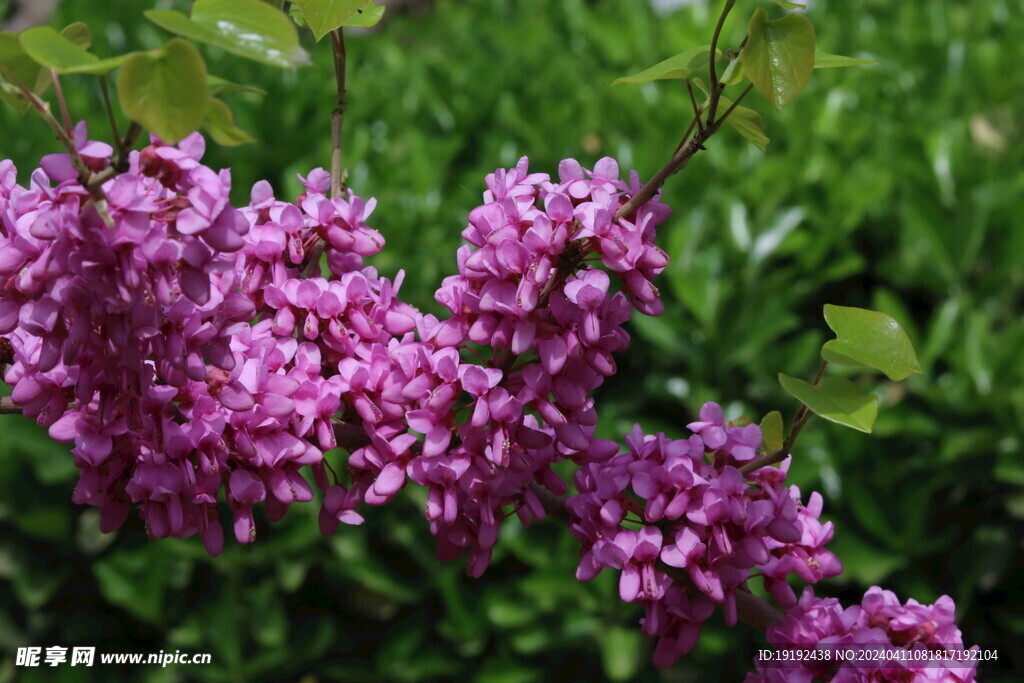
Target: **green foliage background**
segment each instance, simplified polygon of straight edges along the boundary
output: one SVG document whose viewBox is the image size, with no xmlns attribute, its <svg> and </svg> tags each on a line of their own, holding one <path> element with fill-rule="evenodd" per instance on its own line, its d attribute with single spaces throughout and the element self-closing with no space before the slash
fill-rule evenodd
<svg viewBox="0 0 1024 683">
<path fill-rule="evenodd" d="M 852 600 L 876 582 L 925 603 L 946 592 L 956 598 L 966 641 L 1000 649 L 1000 660 L 981 680 L 1020 680 L 1024 673 L 1021 549 L 1024 536 L 1024 228 L 1020 225 L 1024 148 L 1024 4 L 1019 0 L 816 0 L 811 12 L 822 50 L 877 59 L 879 67 L 817 72 L 810 88 L 778 116 L 761 100 L 771 144 L 762 155 L 726 127 L 665 191 L 674 212 L 662 235 L 672 261 L 661 282 L 666 316 L 633 321 L 634 344 L 599 397 L 601 436 L 618 439 L 636 422 L 677 436 L 704 400 L 719 400 L 733 417 L 795 407 L 776 384 L 775 373 L 812 377 L 827 331 L 820 312 L 824 303 L 877 308 L 897 317 L 911 333 L 925 371 L 902 385 L 873 381 L 883 406 L 873 437 L 820 422 L 804 430 L 791 474 L 805 490 L 822 489 L 846 573 L 819 590 Z M 211 651 L 213 666 L 90 670 L 95 677 L 152 680 L 428 680 L 740 680 L 759 641 L 749 630 L 710 623 L 696 651 L 673 670 L 657 674 L 648 665 L 651 646 L 635 627 L 641 611 L 619 603 L 611 575 L 583 585 L 572 579 L 578 554 L 576 542 L 555 524 L 506 528 L 492 567 L 481 580 L 466 580 L 461 564 L 438 563 L 414 492 L 371 514 L 367 525 L 320 538 L 312 505 L 294 508 L 280 524 L 259 523 L 260 541 L 210 560 L 197 539 L 149 541 L 137 519 L 114 535 L 99 535 L 95 511 L 70 504 L 76 473 L 66 447 L 49 442 L 34 424 L 5 415 L 0 435 L 0 679 L 80 680 L 83 669 L 14 670 L 13 654 L 18 645 L 92 645 L 105 652 Z M 708 39 L 718 9 L 698 1 L 660 17 L 645 1 L 436 0 L 392 13 L 376 31 L 349 35 L 350 93 L 344 145 L 353 189 L 381 200 L 373 221 L 389 242 L 375 263 L 386 275 L 406 269 L 405 298 L 433 312 L 432 291 L 455 266 L 454 251 L 469 210 L 479 202 L 484 174 L 529 154 L 532 169 L 555 172 L 558 160 L 572 155 L 588 166 L 605 154 L 649 177 L 674 147 L 690 109 L 679 82 L 610 87 L 611 81 Z M 266 88 L 268 96 L 229 95 L 240 126 L 255 134 L 257 145 L 207 151 L 211 166 L 231 166 L 239 202 L 259 178 L 268 178 L 285 197 L 300 192 L 295 173 L 328 163 L 333 84 L 328 47 L 307 42 L 315 64 L 293 73 L 279 72 L 203 47 L 213 74 Z M 53 24 L 86 19 L 97 33 L 97 55 L 158 45 L 169 37 L 140 18 L 146 3 L 61 3 Z M 40 120 L 2 112 L 0 154 L 16 160 L 23 182 L 40 155 L 58 150 Z M 74 117 L 89 119 L 94 138 L 106 132 L 93 84 L 83 77 L 64 79 Z M 740 16 L 725 43 L 736 44 L 745 23 Z M 743 0 L 736 15 L 749 13 L 759 3 Z"/>
</svg>

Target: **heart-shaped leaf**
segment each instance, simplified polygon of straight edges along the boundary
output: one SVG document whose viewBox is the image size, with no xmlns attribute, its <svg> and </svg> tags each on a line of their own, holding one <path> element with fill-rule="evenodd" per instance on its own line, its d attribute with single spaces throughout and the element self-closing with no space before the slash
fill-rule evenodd
<svg viewBox="0 0 1024 683">
<path fill-rule="evenodd" d="M 804 14 L 791 14 L 771 22 L 763 9 L 757 8 L 749 24 L 747 42 L 739 55 L 745 72 L 757 89 L 779 110 L 805 88 L 809 82 L 814 68 L 815 32 L 810 21 Z"/>
<path fill-rule="evenodd" d="M 151 10 L 144 12 L 145 17 L 170 32 L 218 47 L 247 58 L 285 68 L 292 68 L 309 62 L 307 53 L 299 46 L 296 28 L 281 11 L 260 0 L 196 0 L 190 17 L 171 10 Z"/>
<path fill-rule="evenodd" d="M 294 0 L 294 4 L 298 6 L 306 25 L 312 30 L 317 41 L 335 29 L 346 26 L 371 26 L 377 23 L 383 15 L 385 9 L 370 0 Z"/>
<path fill-rule="evenodd" d="M 906 332 L 895 319 L 883 313 L 856 308 L 826 305 L 824 311 L 826 321 L 831 329 L 836 332 L 837 339 L 829 341 L 823 346 L 821 354 L 824 360 L 843 365 L 874 368 L 882 372 L 895 381 L 903 380 L 911 374 L 922 372 L 912 344 Z"/>
<path fill-rule="evenodd" d="M 661 79 L 686 79 L 703 67 L 707 66 L 711 49 L 709 45 L 705 45 L 682 52 L 634 75 L 619 78 L 612 82 L 612 86 L 624 83 L 639 84 Z"/>
<path fill-rule="evenodd" d="M 846 378 L 824 378 L 815 386 L 802 380 L 779 373 L 779 381 L 785 391 L 799 400 L 810 410 L 824 419 L 867 433 L 871 431 L 878 412 L 878 396 L 864 393 Z"/>
<path fill-rule="evenodd" d="M 159 50 L 133 54 L 124 63 L 118 75 L 118 93 L 122 110 L 130 117 L 160 137 L 166 142 L 175 142 L 195 131 L 204 120 L 209 99 L 206 67 L 197 49 L 184 39 L 174 38 Z"/>
</svg>

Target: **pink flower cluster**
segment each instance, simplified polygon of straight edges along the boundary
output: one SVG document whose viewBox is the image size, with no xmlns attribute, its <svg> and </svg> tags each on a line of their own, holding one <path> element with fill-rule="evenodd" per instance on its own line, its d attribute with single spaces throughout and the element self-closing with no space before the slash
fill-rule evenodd
<svg viewBox="0 0 1024 683">
<path fill-rule="evenodd" d="M 81 477 L 73 499 L 100 507 L 104 531 L 120 526 L 135 503 L 153 537 L 201 535 L 210 553 L 219 554 L 224 539 L 216 504 L 225 500 L 233 513 L 235 537 L 242 543 L 255 539 L 252 505 L 264 502 L 271 521 L 282 516 L 291 502 L 311 501 L 314 495 L 301 470 L 310 465 L 323 481 L 323 452 L 336 446 L 331 420 L 350 396 L 352 379 L 337 372 L 338 360 L 357 356 L 369 344 L 383 344 L 415 327 L 419 313 L 395 299 L 396 287 L 362 266 L 361 257 L 378 251 L 384 240 L 363 222 L 373 206 L 356 198 L 329 200 L 324 197 L 326 173 L 313 171 L 298 205 L 275 201 L 266 182 L 255 186 L 252 205 L 241 211 L 229 206 L 230 175 L 201 165 L 204 141 L 197 133 L 173 147 L 156 142 L 131 156 L 129 169 L 103 183 L 111 225 L 107 225 L 65 154 L 45 157 L 29 188 L 18 187 L 10 161 L 0 167 L 0 332 L 10 340 L 15 360 L 4 378 L 13 388 L 12 399 L 59 440 L 71 442 Z M 94 172 L 109 166 L 110 146 L 87 141 L 83 125 L 75 133 L 79 153 Z M 318 240 L 323 242 L 334 280 L 299 279 Z M 326 321 L 322 331 L 311 321 L 308 309 L 316 308 Z"/>
<path fill-rule="evenodd" d="M 633 430 L 625 454 L 612 442 L 593 439 L 597 420 L 592 394 L 616 369 L 614 354 L 629 346 L 624 325 L 634 310 L 657 316 L 663 309 L 653 280 L 669 262 L 654 236 L 670 210 L 655 197 L 626 216 L 617 215 L 640 186 L 635 172 L 624 182 L 613 159 L 602 159 L 591 172 L 572 159 L 560 163 L 558 181 L 528 170 L 527 160 L 487 176 L 483 204 L 471 212 L 455 274 L 434 295 L 451 313 L 444 319 L 422 314 L 397 298 L 403 273 L 392 282 L 363 264 L 385 241 L 366 221 L 376 204 L 356 196 L 328 199 L 329 174 L 318 168 L 302 179 L 306 191 L 294 202 L 279 201 L 266 181 L 254 185 L 248 207 L 230 206 L 231 174 L 201 165 L 205 142 L 197 133 L 173 147 L 155 140 L 101 185 L 107 201 L 98 206 L 67 154 L 48 155 L 23 188 L 10 161 L 0 162 L 0 335 L 13 401 L 60 441 L 69 442 L 81 475 L 73 500 L 99 507 L 103 531 L 114 530 L 136 505 L 152 537 L 200 535 L 212 555 L 224 546 L 220 509 L 230 509 L 234 536 L 242 544 L 256 539 L 255 506 L 261 503 L 271 522 L 322 491 L 321 532 L 363 522 L 360 505 L 383 505 L 411 481 L 427 489 L 426 514 L 442 560 L 468 554 L 468 573 L 478 577 L 488 565 L 503 519 L 515 513 L 524 525 L 545 516 L 537 486 L 561 496 L 569 487 L 551 466 L 568 458 L 580 466 L 567 507 L 583 550 L 576 578 L 588 581 L 604 568 L 618 570 L 621 599 L 645 604 L 644 634 L 658 638 L 654 664 L 667 667 L 695 645 L 702 623 L 721 605 L 728 624 L 737 622 L 737 593 L 756 574 L 789 616 L 768 634 L 774 645 L 883 646 L 932 649 L 961 646 L 948 597 L 926 607 L 873 588 L 860 606 L 845 609 L 806 590 L 799 603 L 787 580 L 794 574 L 811 583 L 842 571 L 831 551 L 832 524 L 819 521 L 823 500 L 815 492 L 804 506 L 798 488 L 784 485 L 789 462 L 742 474 L 763 444 L 759 427 L 727 425 L 717 404 L 705 404 L 688 440 L 671 440 Z M 973 680 L 972 668 L 894 666 L 776 669 L 762 662 L 747 681 L 809 680 Z M 93 174 L 110 169 L 112 148 L 88 139 L 83 124 L 74 131 L 77 153 Z M 351 453 L 340 477 L 324 454 L 343 444 Z"/>
<path fill-rule="evenodd" d="M 837 599 L 815 597 L 811 587 L 806 587 L 799 603 L 790 610 L 779 625 L 767 630 L 767 640 L 777 650 L 819 650 L 819 657 L 770 662 L 757 661 L 756 672 L 747 675 L 746 683 L 789 683 L 793 681 L 852 681 L 912 683 L 931 681 L 946 683 L 966 683 L 974 681 L 977 664 L 963 655 L 965 649 L 961 633 L 954 623 L 955 607 L 951 598 L 942 595 L 933 605 L 923 605 L 912 599 L 902 605 L 894 593 L 874 586 L 866 592 L 860 604 L 844 608 Z M 895 650 L 911 651 L 904 657 L 892 658 L 887 655 Z M 948 658 L 934 655 L 949 651 Z M 870 655 L 870 651 L 879 651 L 879 656 Z"/>
<path fill-rule="evenodd" d="M 794 572 L 812 582 L 841 573 L 841 564 L 824 546 L 832 537 L 832 525 L 820 523 L 821 497 L 814 493 L 808 506 L 802 505 L 798 488 L 783 486 L 788 460 L 781 468 L 763 467 L 746 478 L 737 467 L 755 458 L 762 439 L 758 425 L 728 426 L 718 405 L 710 402 L 700 410 L 700 421 L 687 425 L 694 434 L 687 439 L 669 440 L 663 435 L 644 435 L 638 426 L 626 440 L 630 450 L 607 460 L 588 464 L 575 474 L 578 493 L 566 503 L 575 520 L 570 528 L 584 546 L 576 578 L 588 581 L 605 568 L 620 570 L 620 598 L 645 604 L 644 634 L 660 638 L 655 653 L 655 666 L 668 667 L 694 646 L 702 624 L 719 604 L 723 606 L 727 625 L 737 622 L 736 592 L 759 570 L 783 605 L 795 603 L 785 577 Z M 685 572 L 691 585 L 675 582 L 665 573 L 668 566 Z"/>
<path fill-rule="evenodd" d="M 561 164 L 561 181 L 555 185 L 545 174 L 529 174 L 525 157 L 515 168 L 488 175 L 484 204 L 473 211 L 458 256 L 459 274 L 447 278 L 435 296 L 453 314 L 443 321 L 427 315 L 418 323 L 419 341 L 410 336 L 392 340 L 388 347 L 354 354 L 371 362 L 362 376 L 355 371 L 362 361 L 347 357 L 339 367 L 342 376 L 353 378 L 361 392 L 359 417 L 372 426 L 372 443 L 349 458 L 352 489 L 334 492 L 322 520 L 326 531 L 359 500 L 379 506 L 396 494 L 408 477 L 429 490 L 426 516 L 439 543 L 439 557 L 451 560 L 469 549 L 468 572 L 476 577 L 486 569 L 506 508 L 512 506 L 524 525 L 546 514 L 532 487 L 538 484 L 557 494 L 566 493 L 567 484 L 550 469 L 552 464 L 566 457 L 586 456 L 597 420 L 590 394 L 616 369 L 612 353 L 626 348 L 628 336 L 622 327 L 634 306 L 652 314 L 660 311 L 657 292 L 649 282 L 668 262 L 654 243 L 654 227 L 668 215 L 668 209 L 654 199 L 626 220 L 613 219 L 633 188 L 619 180 L 616 162 L 604 158 L 591 173 L 570 159 Z M 491 348 L 492 356 L 481 364 L 463 360 L 462 351 L 474 353 L 473 344 Z M 625 293 L 615 293 L 609 274 L 590 263 L 597 259 L 620 278 Z"/>
<path fill-rule="evenodd" d="M 12 164 L 0 166 L 0 331 L 12 343 L 15 361 L 6 375 L 15 402 L 60 440 L 70 442 L 82 473 L 74 500 L 99 506 L 106 531 L 120 526 L 135 503 L 153 537 L 202 535 L 211 554 L 224 543 L 217 503 L 227 502 L 238 542 L 255 539 L 254 506 L 262 502 L 273 522 L 292 504 L 314 499 L 308 476 L 324 493 L 319 522 L 324 533 L 361 521 L 360 504 L 381 505 L 396 495 L 409 478 L 428 489 L 427 515 L 443 558 L 469 552 L 470 573 L 483 572 L 509 504 L 525 524 L 545 513 L 532 487 L 538 483 L 561 495 L 568 487 L 549 467 L 565 457 L 588 457 L 596 418 L 590 393 L 616 370 L 612 353 L 627 347 L 628 336 L 622 328 L 633 307 L 656 314 L 660 304 L 651 280 L 668 261 L 654 243 L 654 228 L 669 212 L 656 198 L 623 220 L 614 215 L 638 184 L 625 185 L 609 158 L 587 173 L 574 161 L 562 162 L 560 183 L 520 166 L 488 176 L 484 205 L 472 213 L 458 261 L 460 274 L 446 280 L 436 297 L 453 311 L 446 321 L 423 315 L 397 298 L 401 275 L 393 284 L 362 263 L 383 246 L 383 237 L 365 223 L 375 204 L 355 197 L 328 199 L 329 175 L 318 168 L 302 179 L 306 190 L 294 203 L 277 200 L 266 181 L 253 186 L 250 205 L 239 210 L 229 204 L 230 174 L 200 164 L 205 142 L 196 133 L 175 146 L 155 142 L 131 156 L 129 169 L 103 182 L 106 216 L 95 206 L 67 154 L 47 156 L 28 189 L 17 186 Z M 77 150 L 94 173 L 110 167 L 111 148 L 88 140 L 82 125 L 76 133 Z M 338 421 L 347 426 L 347 479 L 330 470 L 322 454 L 336 447 Z M 492 348 L 493 356 L 479 365 L 462 359 L 475 343 Z M 596 259 L 618 276 L 624 292 L 615 293 L 609 273 L 591 265 Z M 318 272 L 323 252 L 330 274 Z"/>
</svg>

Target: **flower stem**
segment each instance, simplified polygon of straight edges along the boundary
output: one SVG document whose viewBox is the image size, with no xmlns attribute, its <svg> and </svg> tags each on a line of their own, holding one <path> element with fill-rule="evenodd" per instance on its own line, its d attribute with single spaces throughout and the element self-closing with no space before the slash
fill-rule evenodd
<svg viewBox="0 0 1024 683">
<path fill-rule="evenodd" d="M 337 90 L 337 103 L 331 118 L 332 140 L 331 171 L 331 198 L 337 198 L 341 196 L 346 184 L 342 168 L 342 133 L 347 99 L 346 76 L 346 67 L 347 55 L 342 27 L 331 32 Z"/>
<path fill-rule="evenodd" d="M 116 154 L 118 159 L 125 157 L 126 153 L 123 140 L 120 136 L 110 96 L 108 78 L 106 74 L 99 76 L 99 84 L 105 111 L 111 131 L 112 137 L 115 144 Z"/>
<path fill-rule="evenodd" d="M 683 169 L 697 152 L 705 149 L 704 144 L 720 127 L 750 91 L 752 87 L 748 87 L 725 113 L 716 120 L 711 121 L 694 135 L 688 142 L 679 146 L 664 166 L 634 195 L 624 204 L 618 210 L 615 215 L 616 220 L 629 216 L 638 208 L 649 201 L 671 176 Z M 693 127 L 693 123 L 683 138 L 685 141 Z"/>
<path fill-rule="evenodd" d="M 55 70 L 50 69 L 50 72 L 54 87 L 55 94 L 60 108 L 65 130 L 68 136 L 72 136 L 73 128 L 71 124 L 71 120 L 68 109 L 59 80 L 59 76 Z"/>
</svg>

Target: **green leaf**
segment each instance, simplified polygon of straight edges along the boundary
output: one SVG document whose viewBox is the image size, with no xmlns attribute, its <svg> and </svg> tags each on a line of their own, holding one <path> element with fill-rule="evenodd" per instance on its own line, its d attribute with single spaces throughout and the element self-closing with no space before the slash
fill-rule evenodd
<svg viewBox="0 0 1024 683">
<path fill-rule="evenodd" d="M 26 52 L 21 42 L 20 34 L 8 33 L 0 33 L 0 63 L 4 64 L 24 86 L 39 95 L 45 92 L 52 83 L 52 78 L 48 69 L 43 67 Z M 64 28 L 59 35 L 68 40 L 75 47 L 85 50 L 92 44 L 92 34 L 87 25 L 81 22 L 75 22 Z M 16 85 L 0 78 L 0 99 L 6 102 L 23 114 L 31 105 Z"/>
<path fill-rule="evenodd" d="M 822 52 L 816 50 L 815 55 L 814 68 L 818 69 L 823 68 L 835 68 L 874 65 L 879 63 L 871 60 L 854 58 L 839 55 L 835 55 Z"/>
<path fill-rule="evenodd" d="M 779 110 L 803 90 L 810 81 L 814 66 L 815 32 L 809 19 L 804 14 L 791 14 L 770 22 L 765 11 L 759 7 L 755 12 L 748 26 L 748 40 L 740 55 L 745 72 L 755 86 Z"/>
<path fill-rule="evenodd" d="M 317 41 L 335 29 L 346 26 L 371 26 L 377 23 L 383 15 L 385 9 L 370 0 L 294 0 L 293 4 L 299 7 L 306 24 L 313 32 Z"/>
<path fill-rule="evenodd" d="M 730 125 L 761 151 L 764 152 L 770 141 L 764 132 L 763 120 L 759 113 L 751 109 L 738 105 L 726 118 L 726 122 Z M 720 96 L 719 112 L 726 112 L 734 103 L 726 97 Z"/>
<path fill-rule="evenodd" d="M 640 72 L 633 75 L 616 79 L 611 85 L 616 85 L 624 83 L 639 84 L 661 79 L 686 79 L 701 68 L 707 65 L 710 52 L 710 45 L 704 45 L 678 54 Z"/>
<path fill-rule="evenodd" d="M 88 25 L 83 22 L 74 22 L 67 26 L 61 31 L 61 35 L 78 47 L 84 50 L 88 50 L 91 46 L 93 41 L 93 35 L 91 30 Z"/>
<path fill-rule="evenodd" d="M 205 117 L 203 121 L 203 126 L 210 134 L 214 141 L 221 145 L 232 146 L 254 142 L 254 138 L 247 132 L 235 126 L 233 114 L 228 106 L 222 101 L 215 99 L 210 99 L 208 103 Z"/>
<path fill-rule="evenodd" d="M 121 66 L 133 55 L 138 53 L 129 53 L 124 55 L 103 59 L 79 66 L 65 69 L 61 72 L 67 74 L 85 74 L 100 75 L 105 74 Z"/>
<path fill-rule="evenodd" d="M 21 43 L 19 34 L 11 33 L 0 33 L 0 61 L 13 76 L 28 89 L 38 94 L 44 92 L 51 82 L 50 74 L 26 53 Z M 21 99 L 28 108 L 28 102 L 23 98 L 17 85 L 12 81 L 8 83 L 8 77 L 6 73 L 3 80 L 9 87 L 3 90 L 12 97 Z"/>
<path fill-rule="evenodd" d="M 293 3 L 289 5 L 288 14 L 298 28 L 309 28 L 305 20 L 299 7 Z"/>
<path fill-rule="evenodd" d="M 900 381 L 912 374 L 922 371 L 912 344 L 906 332 L 894 318 L 883 313 L 863 309 L 829 305 L 825 305 L 824 312 L 826 321 L 831 329 L 836 332 L 837 339 L 829 341 L 823 346 L 821 354 L 824 360 L 843 365 L 874 368 L 884 373 L 893 381 Z"/>
<path fill-rule="evenodd" d="M 825 419 L 866 433 L 870 433 L 878 412 L 878 396 L 864 393 L 846 378 L 824 378 L 815 386 L 802 380 L 780 373 L 778 377 L 783 389 L 806 405 L 811 411 Z"/>
<path fill-rule="evenodd" d="M 760 424 L 763 439 L 762 444 L 764 452 L 769 453 L 779 450 L 783 447 L 783 420 L 780 411 L 772 411 L 765 415 Z"/>
<path fill-rule="evenodd" d="M 788 1 L 789 0 L 770 0 L 775 4 L 788 10 L 806 9 L 806 5 Z"/>
<path fill-rule="evenodd" d="M 282 12 L 259 0 L 198 0 L 193 7 L 191 18 L 175 11 L 165 10 L 151 10 L 144 12 L 145 17 L 170 32 L 218 47 L 246 58 L 285 68 L 292 68 L 309 62 L 308 55 L 299 45 L 296 28 Z"/>
<path fill-rule="evenodd" d="M 371 27 L 380 22 L 385 12 L 385 7 L 376 3 L 371 0 L 368 5 L 364 8 L 354 17 L 344 25 L 346 26 L 361 27 Z"/>
<path fill-rule="evenodd" d="M 743 81 L 746 76 L 741 61 L 738 56 L 732 59 L 726 69 L 719 78 L 720 82 L 726 85 L 735 85 Z"/>
<path fill-rule="evenodd" d="M 81 48 L 49 26 L 39 26 L 20 33 L 20 41 L 26 53 L 34 60 L 41 65 L 61 73 L 67 69 L 91 65 L 99 61 L 98 57 Z"/>
<path fill-rule="evenodd" d="M 207 80 L 208 91 L 211 97 L 224 93 L 248 93 L 262 95 L 267 95 L 266 91 L 256 87 L 232 82 L 214 75 L 208 73 Z"/>
<path fill-rule="evenodd" d="M 117 84 L 121 107 L 125 114 L 153 132 L 167 142 L 175 142 L 195 131 L 204 120 L 209 99 L 206 67 L 197 49 L 185 40 L 174 38 L 159 50 L 129 56 L 119 72 Z"/>
</svg>

